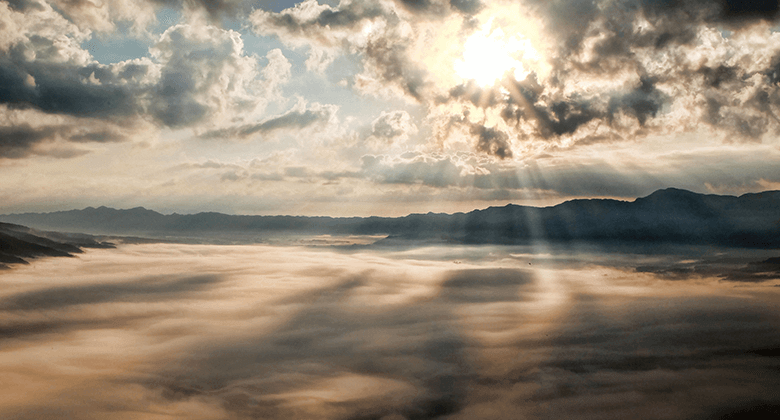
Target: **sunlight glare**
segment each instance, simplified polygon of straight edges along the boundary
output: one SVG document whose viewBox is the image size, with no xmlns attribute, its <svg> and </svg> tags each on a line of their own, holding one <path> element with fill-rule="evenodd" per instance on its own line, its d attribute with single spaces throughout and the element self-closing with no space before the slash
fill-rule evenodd
<svg viewBox="0 0 780 420">
<path fill-rule="evenodd" d="M 525 59 L 538 60 L 538 53 L 529 40 L 518 34 L 508 37 L 500 27 L 492 31 L 493 21 L 491 20 L 483 26 L 481 30 L 468 38 L 464 45 L 463 59 L 456 60 L 454 67 L 456 73 L 464 79 L 473 79 L 481 86 L 485 87 L 494 84 L 498 79 L 502 78 L 507 71 L 513 70 L 513 75 L 516 80 L 523 80 L 531 71 L 527 69 L 520 60 Z"/>
</svg>

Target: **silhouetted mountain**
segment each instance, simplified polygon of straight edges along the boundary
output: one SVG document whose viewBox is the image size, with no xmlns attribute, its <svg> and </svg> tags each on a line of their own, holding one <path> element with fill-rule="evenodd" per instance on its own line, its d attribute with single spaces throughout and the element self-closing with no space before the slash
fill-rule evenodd
<svg viewBox="0 0 780 420">
<path fill-rule="evenodd" d="M 80 231 L 99 234 L 130 234 L 146 236 L 230 235 L 297 233 L 314 234 L 351 234 L 390 235 L 386 243 L 399 240 L 431 240 L 478 244 L 485 243 L 508 244 L 536 241 L 608 241 L 669 242 L 767 248 L 780 247 L 780 190 L 739 196 L 704 195 L 670 187 L 631 202 L 605 199 L 585 199 L 568 201 L 555 206 L 543 208 L 513 205 L 453 214 L 413 214 L 398 218 L 376 217 L 348 218 L 282 216 L 235 216 L 218 213 L 179 214 L 165 215 L 139 207 L 127 210 L 117 210 L 104 207 L 49 213 L 26 213 L 0 216 L 2 220 L 29 225 L 40 229 Z"/>
<path fill-rule="evenodd" d="M 60 257 L 69 257 L 73 254 L 82 252 L 80 247 L 99 248 L 111 248 L 113 244 L 95 241 L 89 235 L 77 234 L 66 234 L 55 232 L 43 232 L 34 230 L 24 226 L 6 223 L 0 223 L 0 268 L 6 268 L 5 264 L 28 263 L 25 259 L 45 256 Z"/>
</svg>

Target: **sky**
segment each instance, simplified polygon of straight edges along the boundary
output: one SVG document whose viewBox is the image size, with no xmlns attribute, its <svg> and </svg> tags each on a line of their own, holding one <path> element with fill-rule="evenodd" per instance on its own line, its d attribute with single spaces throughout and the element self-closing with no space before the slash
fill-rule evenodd
<svg viewBox="0 0 780 420">
<path fill-rule="evenodd" d="M 661 188 L 676 187 L 703 193 L 734 194 L 780 189 L 780 12 L 777 1 L 693 0 L 515 0 L 246 1 L 242 0 L 0 0 L 0 213 L 64 210 L 104 205 L 117 208 L 146 207 L 160 212 L 356 216 L 463 211 L 510 203 L 546 206 L 574 198 L 607 197 L 630 200 Z"/>
</svg>

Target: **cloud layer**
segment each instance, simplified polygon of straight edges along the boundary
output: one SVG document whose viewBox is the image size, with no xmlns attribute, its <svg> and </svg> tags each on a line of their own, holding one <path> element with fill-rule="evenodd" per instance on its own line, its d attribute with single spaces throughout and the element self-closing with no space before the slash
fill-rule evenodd
<svg viewBox="0 0 780 420">
<path fill-rule="evenodd" d="M 321 418 L 331 419 L 513 418 L 519 415 L 537 418 L 724 418 L 737 412 L 773 413 L 780 403 L 770 392 L 778 385 L 775 374 L 778 342 L 777 280 L 721 283 L 714 277 L 724 262 L 707 261 L 708 249 L 625 255 L 626 250 L 568 250 L 527 247 L 429 248 L 341 253 L 330 250 L 260 246 L 124 245 L 116 250 L 91 250 L 77 259 L 39 261 L 3 274 L 0 364 L 4 371 L 2 417 L 23 419 L 65 414 L 72 418 L 122 418 L 140 413 L 149 418 Z M 702 258 L 711 270 L 693 282 L 633 271 L 638 261 L 684 263 L 685 258 Z M 748 250 L 736 260 L 747 261 L 762 257 Z"/>
</svg>

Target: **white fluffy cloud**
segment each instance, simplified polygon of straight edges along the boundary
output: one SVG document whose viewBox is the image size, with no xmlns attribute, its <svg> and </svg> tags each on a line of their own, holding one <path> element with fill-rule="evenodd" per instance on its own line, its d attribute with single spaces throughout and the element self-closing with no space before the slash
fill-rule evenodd
<svg viewBox="0 0 780 420">
<path fill-rule="evenodd" d="M 150 111 L 155 118 L 167 126 L 175 127 L 192 125 L 202 120 L 223 119 L 236 114 L 251 113 L 266 100 L 260 93 L 268 93 L 275 85 L 284 81 L 289 72 L 289 64 L 277 49 L 269 53 L 269 65 L 264 72 L 270 80 L 263 92 L 257 78 L 259 71 L 257 59 L 244 55 L 242 39 L 237 32 L 210 26 L 199 26 L 183 24 L 172 27 L 163 33 L 160 39 L 150 51 L 153 58 L 160 67 L 160 79 L 150 99 Z"/>
</svg>

